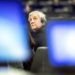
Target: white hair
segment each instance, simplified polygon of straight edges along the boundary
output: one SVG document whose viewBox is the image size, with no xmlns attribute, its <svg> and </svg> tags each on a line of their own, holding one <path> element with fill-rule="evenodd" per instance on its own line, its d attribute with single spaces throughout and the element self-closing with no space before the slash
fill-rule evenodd
<svg viewBox="0 0 75 75">
<path fill-rule="evenodd" d="M 40 18 L 43 25 L 45 25 L 46 21 L 46 16 L 43 12 L 39 11 L 35 10 L 37 11 L 33 11 L 29 13 L 29 17 L 30 16 L 33 14 L 38 14 L 38 15 Z"/>
</svg>

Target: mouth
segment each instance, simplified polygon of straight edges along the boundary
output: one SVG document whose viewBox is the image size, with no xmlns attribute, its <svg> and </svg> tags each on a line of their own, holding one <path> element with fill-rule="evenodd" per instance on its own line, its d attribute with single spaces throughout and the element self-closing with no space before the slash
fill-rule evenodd
<svg viewBox="0 0 75 75">
<path fill-rule="evenodd" d="M 32 30 L 33 29 L 36 29 L 36 25 L 31 25 Z"/>
<path fill-rule="evenodd" d="M 35 26 L 35 24 L 31 24 L 31 26 Z"/>
</svg>

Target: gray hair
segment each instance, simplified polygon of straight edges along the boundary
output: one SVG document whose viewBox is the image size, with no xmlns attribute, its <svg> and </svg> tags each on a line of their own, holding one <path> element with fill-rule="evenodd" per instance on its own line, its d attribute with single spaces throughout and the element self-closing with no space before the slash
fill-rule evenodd
<svg viewBox="0 0 75 75">
<path fill-rule="evenodd" d="M 41 21 L 44 27 L 44 24 L 45 26 L 47 19 L 46 21 L 46 16 L 43 12 L 39 11 L 34 11 L 30 12 L 28 17 L 33 14 L 35 13 L 38 14 L 41 19 Z M 30 18 L 28 18 L 28 19 L 29 19 Z"/>
</svg>

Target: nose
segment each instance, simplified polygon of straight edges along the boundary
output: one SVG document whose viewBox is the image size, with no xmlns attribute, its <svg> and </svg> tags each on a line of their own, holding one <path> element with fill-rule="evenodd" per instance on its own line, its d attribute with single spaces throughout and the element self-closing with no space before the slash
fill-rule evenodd
<svg viewBox="0 0 75 75">
<path fill-rule="evenodd" d="M 34 22 L 34 18 L 31 18 L 30 21 L 33 22 Z"/>
</svg>

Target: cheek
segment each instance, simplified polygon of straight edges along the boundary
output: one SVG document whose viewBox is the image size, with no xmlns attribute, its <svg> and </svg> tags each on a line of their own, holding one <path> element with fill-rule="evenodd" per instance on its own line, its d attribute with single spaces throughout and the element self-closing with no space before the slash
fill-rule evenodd
<svg viewBox="0 0 75 75">
<path fill-rule="evenodd" d="M 31 24 L 31 21 L 28 22 Z"/>
<path fill-rule="evenodd" d="M 42 24 L 41 21 L 38 21 L 37 24 L 39 26 L 43 25 Z"/>
</svg>

